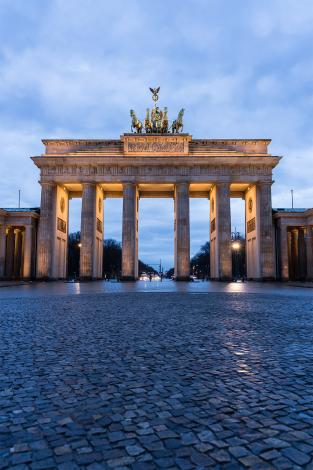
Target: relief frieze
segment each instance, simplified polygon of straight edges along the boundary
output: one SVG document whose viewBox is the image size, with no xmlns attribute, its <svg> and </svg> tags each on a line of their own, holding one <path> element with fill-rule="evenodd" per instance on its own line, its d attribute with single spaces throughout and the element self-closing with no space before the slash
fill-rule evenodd
<svg viewBox="0 0 313 470">
<path fill-rule="evenodd" d="M 107 176 L 184 176 L 248 176 L 254 176 L 258 175 L 263 176 L 271 175 L 272 169 L 267 166 L 250 165 L 244 166 L 245 165 L 232 166 L 226 165 L 186 166 L 129 166 L 107 165 L 87 165 L 83 166 L 71 165 L 59 165 L 55 166 L 44 166 L 41 170 L 43 176 Z"/>
</svg>

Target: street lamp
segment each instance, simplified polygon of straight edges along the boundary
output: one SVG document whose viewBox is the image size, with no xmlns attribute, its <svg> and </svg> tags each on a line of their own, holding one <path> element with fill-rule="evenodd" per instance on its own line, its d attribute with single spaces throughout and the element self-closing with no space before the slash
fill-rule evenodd
<svg viewBox="0 0 313 470">
<path fill-rule="evenodd" d="M 240 242 L 236 241 L 235 240 L 232 244 L 232 248 L 234 252 L 234 256 L 235 274 L 235 279 L 234 279 L 236 282 L 239 276 L 239 253 L 241 246 Z"/>
<path fill-rule="evenodd" d="M 238 242 L 233 242 L 232 245 L 232 249 L 235 250 L 239 250 L 240 248 L 240 243 Z"/>
</svg>

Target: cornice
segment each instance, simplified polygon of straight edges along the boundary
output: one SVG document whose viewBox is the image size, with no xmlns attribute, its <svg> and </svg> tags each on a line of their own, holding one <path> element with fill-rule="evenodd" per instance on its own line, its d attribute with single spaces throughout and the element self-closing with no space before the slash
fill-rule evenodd
<svg viewBox="0 0 313 470">
<path fill-rule="evenodd" d="M 138 166 L 187 166 L 192 167 L 197 165 L 204 166 L 214 166 L 219 165 L 236 166 L 255 165 L 266 166 L 274 168 L 279 162 L 282 157 L 276 156 L 257 156 L 253 155 L 249 156 L 203 156 L 199 157 L 193 156 L 149 157 L 111 157 L 103 156 L 99 157 L 91 156 L 78 156 L 74 157 L 68 156 L 36 156 L 31 158 L 38 168 L 57 165 L 74 166 L 95 166 L 99 165 Z"/>
<path fill-rule="evenodd" d="M 130 136 L 142 137 L 149 136 L 154 136 L 166 138 L 167 137 L 171 138 L 179 136 L 185 137 L 186 135 L 191 137 L 191 143 L 199 143 L 207 144 L 236 143 L 263 143 L 270 144 L 272 140 L 267 138 L 240 139 L 236 138 L 218 139 L 204 139 L 200 138 L 194 139 L 189 134 L 131 134 L 127 133 L 123 135 Z M 69 139 L 51 138 L 46 139 L 41 140 L 44 145 L 53 143 L 58 144 L 71 144 L 75 143 L 82 144 L 92 144 L 90 145 L 99 144 L 123 144 L 123 138 L 117 139 Z"/>
</svg>

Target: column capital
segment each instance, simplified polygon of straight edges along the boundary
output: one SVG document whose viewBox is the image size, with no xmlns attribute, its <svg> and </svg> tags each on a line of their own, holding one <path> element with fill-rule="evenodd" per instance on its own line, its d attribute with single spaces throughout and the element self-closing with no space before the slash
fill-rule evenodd
<svg viewBox="0 0 313 470">
<path fill-rule="evenodd" d="M 175 183 L 175 187 L 178 191 L 179 190 L 189 189 L 190 183 L 190 181 L 182 181 Z"/>
<path fill-rule="evenodd" d="M 85 181 L 81 182 L 83 188 L 86 187 L 84 188 L 91 187 L 96 187 L 97 185 L 97 183 L 93 181 L 83 182 Z"/>
<path fill-rule="evenodd" d="M 122 181 L 123 188 L 130 188 L 137 187 L 137 183 L 132 181 L 124 181 L 123 183 Z"/>
<path fill-rule="evenodd" d="M 54 187 L 58 184 L 56 182 L 52 181 L 40 181 L 40 185 L 43 187 Z"/>
</svg>

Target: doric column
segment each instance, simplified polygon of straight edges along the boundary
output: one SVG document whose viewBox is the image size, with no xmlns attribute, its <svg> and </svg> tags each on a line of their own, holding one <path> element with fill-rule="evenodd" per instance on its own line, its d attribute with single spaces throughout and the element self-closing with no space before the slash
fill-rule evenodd
<svg viewBox="0 0 313 470">
<path fill-rule="evenodd" d="M 259 216 L 260 238 L 260 264 L 261 278 L 264 280 L 268 280 L 275 279 L 276 275 L 276 264 L 274 240 L 273 219 L 272 211 L 271 188 L 272 182 L 267 182 L 258 184 L 259 202 Z"/>
<path fill-rule="evenodd" d="M 299 278 L 301 281 L 305 281 L 307 276 L 307 259 L 306 250 L 305 233 L 305 229 L 301 227 L 299 227 L 298 232 L 298 241 L 299 263 Z"/>
<path fill-rule="evenodd" d="M 287 228 L 287 233 L 288 251 L 288 280 L 290 280 L 294 279 L 294 267 L 292 257 L 292 235 L 291 230 Z"/>
<path fill-rule="evenodd" d="M 10 227 L 8 230 L 6 244 L 6 254 L 5 273 L 5 277 L 10 278 L 13 276 L 14 270 L 13 272 L 14 266 L 14 259 L 15 239 L 14 228 Z"/>
<path fill-rule="evenodd" d="M 299 253 L 298 234 L 298 230 L 299 229 L 295 228 L 291 230 L 291 260 L 290 258 L 292 269 L 292 273 L 290 277 L 291 280 L 299 280 Z"/>
<path fill-rule="evenodd" d="M 20 228 L 16 228 L 18 229 L 15 229 L 15 240 L 14 261 L 14 277 L 18 279 L 21 275 L 22 255 L 22 249 L 23 237 L 22 232 Z"/>
<path fill-rule="evenodd" d="M 185 182 L 177 183 L 175 187 L 175 201 L 174 208 L 175 212 L 174 221 L 174 234 L 175 244 L 174 249 L 175 261 L 174 265 L 175 273 L 174 271 L 175 280 L 182 281 L 190 280 L 190 232 L 189 199 L 189 183 Z"/>
<path fill-rule="evenodd" d="M 55 231 L 56 231 L 55 222 L 55 210 L 56 188 L 55 183 L 49 182 L 42 182 L 40 215 L 38 231 L 37 252 L 37 272 L 36 277 L 39 279 L 47 279 L 51 277 L 52 273 L 52 261 L 54 240 L 56 236 Z"/>
<path fill-rule="evenodd" d="M 210 254 L 211 278 L 219 280 L 231 280 L 232 276 L 231 236 L 231 224 L 230 201 L 230 186 L 228 182 L 223 182 L 221 183 L 217 183 L 212 189 L 210 195 L 210 228 L 211 234 L 210 239 L 211 243 L 210 250 Z"/>
<path fill-rule="evenodd" d="M 25 226 L 24 237 L 24 247 L 23 266 L 22 275 L 24 279 L 30 279 L 32 276 L 31 267 L 32 269 L 32 232 L 33 230 L 31 225 L 27 225 Z"/>
<path fill-rule="evenodd" d="M 96 183 L 83 183 L 82 205 L 81 216 L 81 238 L 80 261 L 80 277 L 83 279 L 92 279 L 93 275 L 94 257 L 94 250 L 96 233 L 95 232 L 95 217 L 96 195 Z"/>
<path fill-rule="evenodd" d="M 286 281 L 289 279 L 289 271 L 288 248 L 288 234 L 287 225 L 283 224 L 280 219 L 278 227 L 278 238 L 279 246 L 275 248 L 279 251 L 280 267 L 280 271 L 279 276 L 281 280 Z"/>
<path fill-rule="evenodd" d="M 123 184 L 123 216 L 122 239 L 122 280 L 136 280 L 138 277 L 138 192 L 135 183 L 128 182 Z"/>
<path fill-rule="evenodd" d="M 306 245 L 307 265 L 307 280 L 313 281 L 313 226 L 308 226 L 306 230 Z"/>
<path fill-rule="evenodd" d="M 5 268 L 6 248 L 6 227 L 3 223 L 1 226 L 0 224 L 0 278 L 3 278 L 5 275 Z"/>
</svg>

